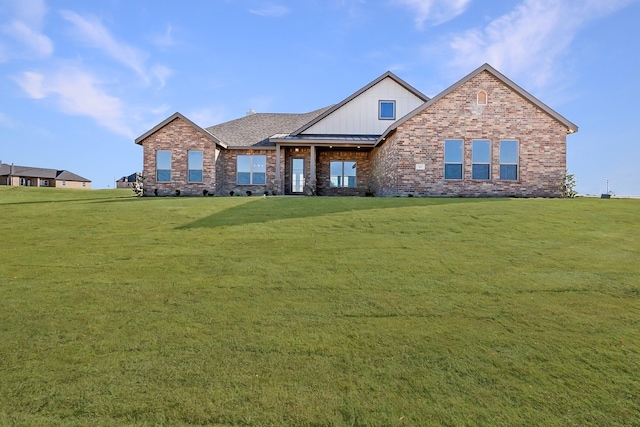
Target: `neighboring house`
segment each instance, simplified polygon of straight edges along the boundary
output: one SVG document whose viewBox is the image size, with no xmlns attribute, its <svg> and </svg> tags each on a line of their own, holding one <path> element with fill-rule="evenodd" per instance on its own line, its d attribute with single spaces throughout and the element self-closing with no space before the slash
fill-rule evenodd
<svg viewBox="0 0 640 427">
<path fill-rule="evenodd" d="M 486 63 L 431 99 L 392 73 L 387 72 L 336 105 L 304 114 L 263 114 L 250 112 L 244 117 L 204 129 L 177 112 L 134 141 L 143 146 L 145 194 L 203 194 L 203 190 L 220 195 L 269 192 L 279 194 L 358 195 L 370 193 L 382 196 L 484 196 L 561 197 L 560 185 L 566 166 L 566 135 L 578 131 L 577 126 L 544 104 Z"/>
<path fill-rule="evenodd" d="M 91 189 L 91 181 L 78 175 L 65 170 L 18 166 L 0 163 L 0 185 L 19 186 L 49 187 L 68 188 Z"/>
<path fill-rule="evenodd" d="M 134 185 L 142 175 L 140 173 L 136 172 L 128 176 L 125 176 L 116 181 L 116 188 L 133 188 Z"/>
</svg>

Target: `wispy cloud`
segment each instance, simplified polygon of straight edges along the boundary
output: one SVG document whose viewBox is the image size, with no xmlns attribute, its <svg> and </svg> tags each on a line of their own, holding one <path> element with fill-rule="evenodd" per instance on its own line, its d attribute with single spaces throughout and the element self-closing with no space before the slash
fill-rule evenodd
<svg viewBox="0 0 640 427">
<path fill-rule="evenodd" d="M 153 43 L 157 46 L 161 48 L 166 48 L 175 46 L 177 43 L 174 37 L 174 33 L 172 25 L 168 25 L 164 33 L 156 35 L 151 39 Z"/>
<path fill-rule="evenodd" d="M 18 84 L 29 97 L 37 99 L 52 98 L 62 113 L 88 117 L 94 120 L 100 125 L 116 133 L 133 139 L 133 134 L 126 124 L 126 117 L 123 104 L 120 99 L 106 93 L 97 79 L 89 73 L 76 67 L 64 67 L 49 75 L 32 71 L 23 73 L 15 79 Z"/>
<path fill-rule="evenodd" d="M 472 29 L 454 36 L 449 45 L 453 52 L 452 66 L 465 69 L 475 68 L 480 64 L 487 62 L 507 74 L 513 76 L 526 76 L 529 83 L 538 86 L 544 86 L 558 69 L 558 61 L 571 45 L 577 33 L 587 22 L 607 15 L 631 3 L 634 0 L 609 0 L 605 2 L 598 0 L 525 0 L 512 11 L 495 19 L 482 29 Z"/>
<path fill-rule="evenodd" d="M 229 118 L 225 113 L 225 109 L 222 107 L 207 107 L 201 109 L 192 111 L 188 113 L 188 117 L 195 123 L 204 128 L 218 124 L 223 122 Z"/>
<path fill-rule="evenodd" d="M 448 21 L 465 12 L 471 0 L 396 0 L 397 3 L 407 6 L 414 11 L 415 15 L 414 21 L 418 29 L 423 29 L 425 21 L 431 21 L 436 25 Z"/>
<path fill-rule="evenodd" d="M 155 76 L 158 81 L 161 88 L 165 86 L 167 80 L 170 76 L 174 74 L 173 70 L 163 65 L 155 64 L 151 69 L 151 73 Z"/>
<path fill-rule="evenodd" d="M 26 53 L 30 55 L 35 55 L 38 57 L 49 57 L 53 52 L 53 43 L 50 38 L 42 33 L 43 20 L 46 14 L 46 7 L 43 0 L 25 0 L 11 4 L 14 16 L 10 23 L 0 26 L 1 31 L 22 45 L 27 49 Z M 7 47 L 0 47 L 4 53 L 0 52 L 0 60 L 8 58 L 9 55 Z M 20 54 L 25 54 L 24 49 Z"/>
<path fill-rule="evenodd" d="M 266 4 L 259 8 L 253 9 L 249 9 L 249 12 L 253 14 L 265 17 L 280 17 L 285 15 L 289 13 L 290 9 L 286 7 L 281 5 L 271 4 Z"/>
<path fill-rule="evenodd" d="M 16 122 L 2 112 L 0 112 L 0 125 L 1 127 L 10 128 L 15 128 L 16 126 Z"/>
<path fill-rule="evenodd" d="M 79 37 L 78 38 L 92 47 L 100 49 L 114 60 L 131 69 L 137 73 L 142 79 L 147 79 L 144 64 L 148 55 L 139 50 L 134 47 L 122 42 L 117 41 L 103 25 L 100 21 L 93 17 L 84 17 L 72 11 L 60 11 L 62 17 L 73 25 Z"/>
<path fill-rule="evenodd" d="M 50 56 L 53 52 L 53 42 L 46 36 L 23 22 L 18 21 L 14 21 L 3 28 L 4 32 L 23 44 L 26 47 L 34 54 L 40 57 L 45 57 Z"/>
</svg>

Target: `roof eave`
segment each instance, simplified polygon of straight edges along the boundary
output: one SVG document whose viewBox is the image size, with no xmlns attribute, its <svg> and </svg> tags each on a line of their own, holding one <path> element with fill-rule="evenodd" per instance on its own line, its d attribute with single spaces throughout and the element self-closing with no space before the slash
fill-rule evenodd
<svg viewBox="0 0 640 427">
<path fill-rule="evenodd" d="M 297 135 L 306 130 L 360 95 L 379 83 L 386 78 L 390 78 L 394 80 L 399 84 L 419 98 L 426 102 L 430 98 L 390 71 L 388 71 L 383 74 L 371 82 L 349 96 L 339 103 L 335 105 L 322 114 L 315 118 L 298 129 L 291 133 L 291 135 Z"/>
<path fill-rule="evenodd" d="M 441 92 L 394 123 L 383 133 L 376 143 L 376 146 L 383 141 L 400 126 L 410 119 L 470 80 L 482 72 L 486 71 L 493 75 L 521 96 L 538 107 L 548 115 L 566 127 L 568 135 L 578 131 L 578 126 L 571 122 L 538 99 L 487 63 L 481 66 Z"/>
<path fill-rule="evenodd" d="M 187 123 L 195 129 L 201 132 L 208 138 L 218 145 L 224 148 L 227 148 L 227 145 L 221 141 L 214 135 L 205 129 L 199 126 L 182 114 L 178 112 L 176 112 L 142 135 L 135 139 L 135 143 L 142 146 L 142 142 L 148 137 L 164 127 L 176 119 L 179 118 Z"/>
</svg>

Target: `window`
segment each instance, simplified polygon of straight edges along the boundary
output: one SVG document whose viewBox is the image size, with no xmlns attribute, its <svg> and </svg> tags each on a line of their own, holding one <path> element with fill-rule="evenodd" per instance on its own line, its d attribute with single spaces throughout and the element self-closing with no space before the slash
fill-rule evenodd
<svg viewBox="0 0 640 427">
<path fill-rule="evenodd" d="M 188 182 L 203 182 L 203 151 L 188 151 Z"/>
<path fill-rule="evenodd" d="M 257 185 L 266 184 L 266 155 L 237 155 L 237 183 L 249 185 L 252 184 Z"/>
<path fill-rule="evenodd" d="M 330 164 L 330 187 L 347 187 L 354 188 L 357 186 L 356 179 L 356 161 L 332 161 Z"/>
<path fill-rule="evenodd" d="M 82 182 L 82 187 L 86 187 L 86 182 Z"/>
<path fill-rule="evenodd" d="M 41 180 L 41 185 L 42 187 L 46 187 L 49 186 L 49 181 L 47 180 Z"/>
<path fill-rule="evenodd" d="M 159 150 L 156 154 L 156 163 L 157 175 L 156 182 L 171 182 L 171 151 Z"/>
<path fill-rule="evenodd" d="M 379 101 L 379 119 L 384 120 L 395 120 L 395 101 Z"/>
<path fill-rule="evenodd" d="M 66 186 L 66 181 L 63 180 L 62 182 L 62 186 Z"/>
<path fill-rule="evenodd" d="M 518 141 L 514 140 L 502 140 L 500 143 L 500 180 L 518 180 L 518 169 L 519 147 Z"/>
<path fill-rule="evenodd" d="M 490 180 L 491 149 L 489 140 L 472 140 L 472 179 L 481 180 Z"/>
<path fill-rule="evenodd" d="M 445 163 L 444 174 L 444 179 L 462 179 L 463 173 L 463 140 L 445 140 L 444 151 L 444 159 Z"/>
<path fill-rule="evenodd" d="M 484 90 L 480 90 L 477 94 L 477 104 L 480 105 L 486 105 L 487 103 L 487 94 Z"/>
</svg>

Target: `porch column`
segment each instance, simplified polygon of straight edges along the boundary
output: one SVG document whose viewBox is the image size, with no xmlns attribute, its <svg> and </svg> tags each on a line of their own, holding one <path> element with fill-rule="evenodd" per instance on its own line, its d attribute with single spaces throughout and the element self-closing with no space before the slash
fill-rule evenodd
<svg viewBox="0 0 640 427">
<path fill-rule="evenodd" d="M 278 194 L 283 194 L 283 191 L 281 175 L 281 148 L 279 144 L 276 144 L 276 159 L 275 182 L 276 190 Z"/>
<path fill-rule="evenodd" d="M 314 145 L 310 145 L 310 184 L 315 190 L 316 182 L 316 146 Z"/>
<path fill-rule="evenodd" d="M 281 163 L 280 145 L 276 144 L 276 168 L 275 172 L 276 174 L 275 179 L 280 181 L 281 177 L 281 168 L 280 161 Z"/>
</svg>

